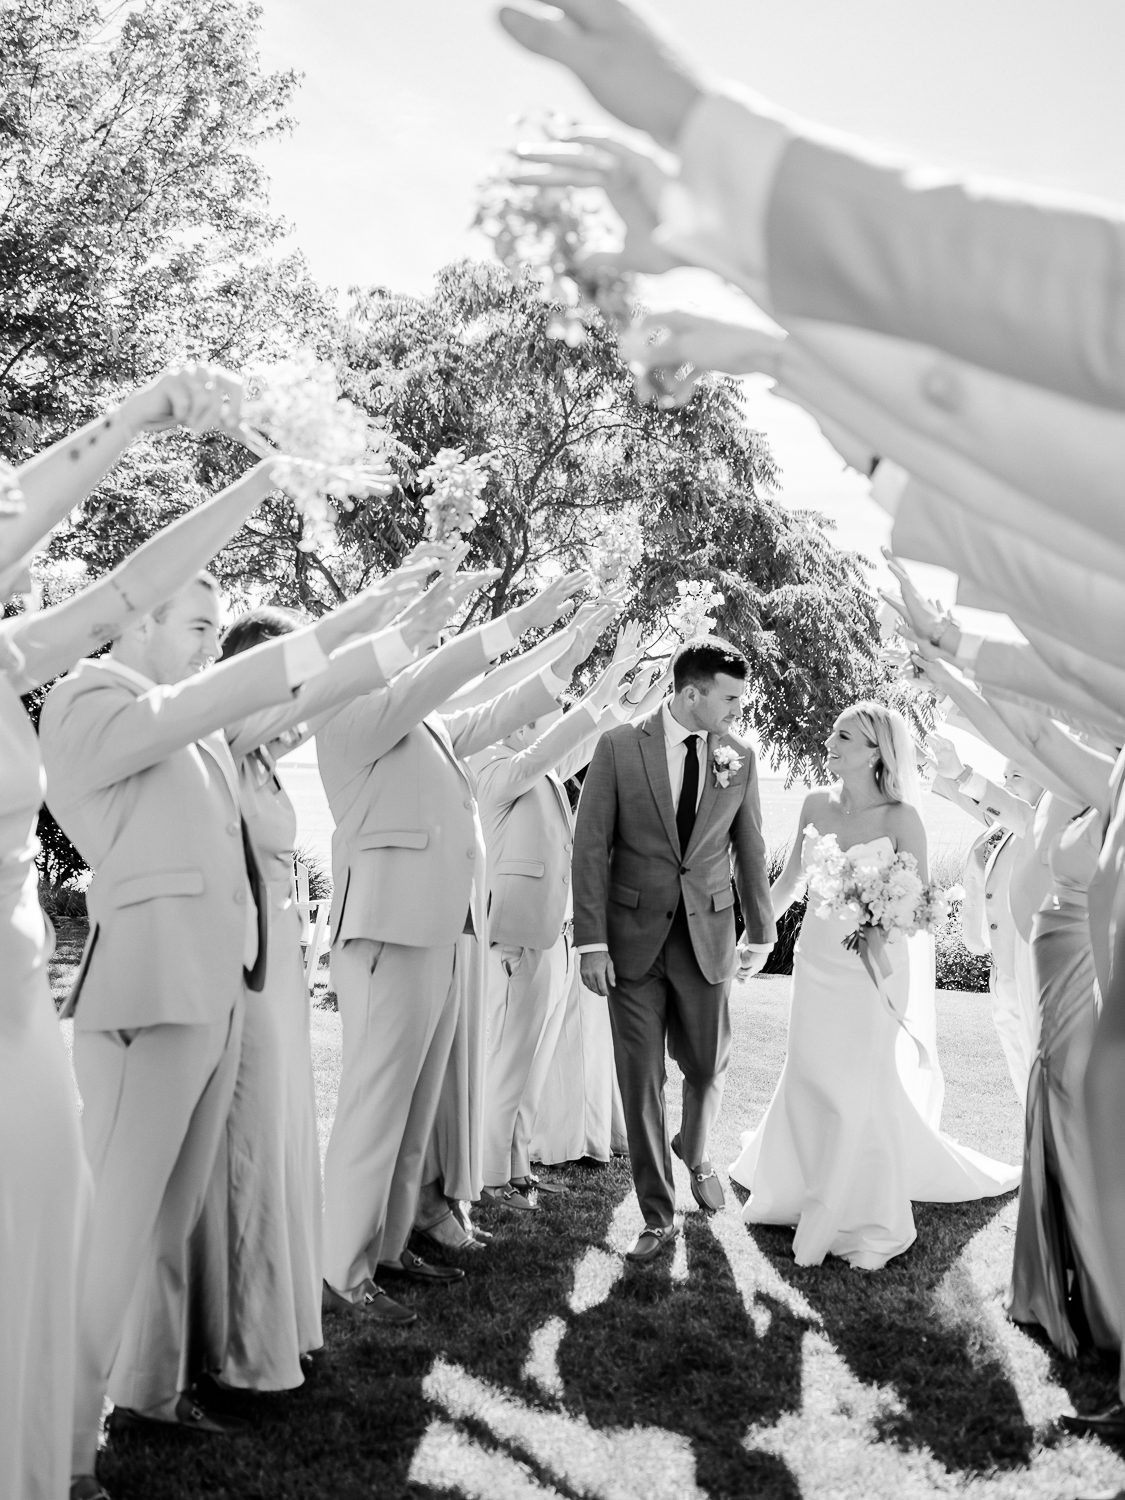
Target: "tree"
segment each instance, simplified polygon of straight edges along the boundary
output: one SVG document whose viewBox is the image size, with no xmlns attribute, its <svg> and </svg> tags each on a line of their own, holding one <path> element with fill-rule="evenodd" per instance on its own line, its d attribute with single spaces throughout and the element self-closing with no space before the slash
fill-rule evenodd
<svg viewBox="0 0 1125 1500">
<path fill-rule="evenodd" d="M 419 459 L 401 466 L 403 489 L 386 505 L 357 508 L 340 523 L 340 586 L 384 570 L 424 533 L 425 501 L 416 471 L 443 447 L 496 454 L 500 463 L 484 493 L 489 509 L 470 535 L 473 563 L 498 567 L 502 574 L 478 610 L 500 614 L 548 569 L 586 563 L 620 529 L 638 522 L 644 552 L 628 574 L 629 609 L 656 627 L 666 620 L 681 578 L 710 579 L 725 596 L 717 628 L 746 651 L 754 668 L 749 720 L 791 775 L 816 777 L 823 769 L 823 742 L 840 708 L 862 696 L 886 696 L 872 596 L 859 558 L 834 547 L 823 517 L 785 510 L 772 496 L 779 476 L 763 436 L 747 428 L 738 383 L 718 377 L 705 382 L 691 406 L 672 412 L 638 404 L 611 330 L 597 318 L 577 347 L 548 335 L 554 314 L 530 286 L 515 286 L 498 265 L 464 262 L 445 268 L 427 297 L 400 297 L 379 288 L 356 296 L 342 326 L 339 357 L 345 387 Z"/>
</svg>

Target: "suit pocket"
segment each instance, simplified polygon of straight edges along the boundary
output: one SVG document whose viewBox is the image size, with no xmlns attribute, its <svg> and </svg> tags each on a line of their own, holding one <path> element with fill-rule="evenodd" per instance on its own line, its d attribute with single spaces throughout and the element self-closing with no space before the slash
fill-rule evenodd
<svg viewBox="0 0 1125 1500">
<path fill-rule="evenodd" d="M 378 830 L 361 831 L 357 840 L 357 847 L 362 850 L 367 850 L 390 847 L 397 847 L 421 850 L 427 847 L 429 839 L 428 833 L 422 830 L 402 829 L 376 829 Z"/>
<path fill-rule="evenodd" d="M 116 908 L 122 908 L 162 897 L 203 895 L 205 887 L 203 872 L 196 870 L 155 872 L 119 882 L 111 891 L 111 903 Z"/>
<path fill-rule="evenodd" d="M 625 906 L 635 908 L 639 906 L 640 895 L 639 891 L 618 883 L 610 884 L 609 895 L 611 900 Z"/>
<path fill-rule="evenodd" d="M 545 866 L 544 862 L 534 861 L 509 859 L 497 863 L 495 870 L 496 875 L 518 875 L 535 878 L 542 878 L 545 873 Z"/>
<path fill-rule="evenodd" d="M 722 890 L 711 893 L 713 910 L 720 911 L 731 908 L 734 903 L 734 892 L 732 886 L 728 886 Z"/>
</svg>

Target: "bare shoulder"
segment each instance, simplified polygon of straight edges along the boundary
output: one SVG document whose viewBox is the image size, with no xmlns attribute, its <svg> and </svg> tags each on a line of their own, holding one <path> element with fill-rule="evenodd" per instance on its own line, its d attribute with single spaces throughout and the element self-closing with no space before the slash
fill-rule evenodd
<svg viewBox="0 0 1125 1500">
<path fill-rule="evenodd" d="M 800 816 L 800 823 L 802 830 L 809 821 L 815 822 L 817 818 L 830 810 L 831 806 L 830 794 L 827 788 L 810 792 L 806 796 L 802 804 Z"/>
<path fill-rule="evenodd" d="M 925 837 L 925 827 L 919 811 L 911 804 L 903 802 L 889 803 L 884 814 L 887 829 L 897 840 L 906 839 L 915 843 L 919 837 Z"/>
</svg>

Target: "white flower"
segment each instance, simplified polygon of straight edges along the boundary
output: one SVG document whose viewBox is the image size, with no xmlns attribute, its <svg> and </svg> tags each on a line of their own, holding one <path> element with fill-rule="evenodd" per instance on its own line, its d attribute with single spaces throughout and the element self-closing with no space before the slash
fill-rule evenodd
<svg viewBox="0 0 1125 1500">
<path fill-rule="evenodd" d="M 466 459 L 461 449 L 442 448 L 432 463 L 419 470 L 419 478 L 432 484 L 432 492 L 427 501 L 427 534 L 433 540 L 443 541 L 454 535 L 461 536 L 471 531 L 487 510 L 487 504 L 480 498 L 491 473 L 500 466 L 497 455 L 485 453 Z"/>
<path fill-rule="evenodd" d="M 709 580 L 689 580 L 677 582 L 678 601 L 669 613 L 669 625 L 684 641 L 713 633 L 717 624 L 716 617 L 708 612 L 724 603 L 724 595 L 716 590 Z"/>
<path fill-rule="evenodd" d="M 386 456 L 387 436 L 361 411 L 340 395 L 333 366 L 317 361 L 312 351 L 303 351 L 297 358 L 249 373 L 250 398 L 244 407 L 243 428 L 262 434 L 279 453 L 272 470 L 273 481 L 290 495 L 303 519 L 302 551 L 320 548 L 334 541 L 333 523 L 338 505 L 350 510 L 353 499 L 388 495 L 397 482 Z M 255 450 L 266 456 L 271 449 L 255 443 Z"/>
<path fill-rule="evenodd" d="M 631 511 L 625 511 L 607 518 L 607 531 L 598 542 L 587 549 L 590 565 L 601 591 L 608 592 L 642 560 L 644 549 L 644 537 L 639 517 Z"/>
<path fill-rule="evenodd" d="M 737 773 L 743 763 L 742 758 L 733 746 L 719 744 L 713 752 L 712 763 L 716 779 L 716 785 L 725 788 L 729 785 L 730 776 Z"/>
</svg>

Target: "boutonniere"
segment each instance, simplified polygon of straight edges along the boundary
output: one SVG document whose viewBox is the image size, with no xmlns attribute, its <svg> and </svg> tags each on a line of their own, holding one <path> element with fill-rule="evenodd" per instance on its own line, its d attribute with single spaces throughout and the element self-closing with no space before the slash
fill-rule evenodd
<svg viewBox="0 0 1125 1500">
<path fill-rule="evenodd" d="M 724 789 L 729 786 L 730 776 L 740 770 L 743 763 L 742 758 L 734 748 L 728 745 L 719 744 L 714 751 L 712 758 L 712 766 L 715 776 L 715 785 Z"/>
</svg>

